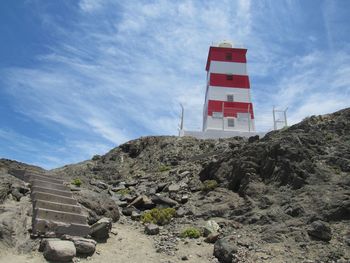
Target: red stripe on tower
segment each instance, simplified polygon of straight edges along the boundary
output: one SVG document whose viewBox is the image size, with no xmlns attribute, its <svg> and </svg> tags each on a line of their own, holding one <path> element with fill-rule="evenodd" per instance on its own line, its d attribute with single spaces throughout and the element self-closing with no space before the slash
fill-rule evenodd
<svg viewBox="0 0 350 263">
<path fill-rule="evenodd" d="M 246 57 L 247 49 L 241 48 L 234 48 L 230 42 L 221 42 L 218 46 L 210 46 L 209 50 L 206 68 L 208 79 L 205 99 L 204 109 L 203 130 L 221 130 L 244 131 L 255 131 L 253 105 L 251 101 L 250 90 L 250 83 L 246 68 Z"/>
<path fill-rule="evenodd" d="M 228 74 L 220 74 L 212 73 L 211 72 L 210 77 L 209 85 L 212 86 L 230 87 L 237 88 L 250 88 L 249 77 L 247 76 L 236 75 Z"/>
<path fill-rule="evenodd" d="M 210 47 L 206 66 L 206 70 L 208 71 L 210 66 L 210 62 L 213 61 L 228 61 L 235 62 L 246 63 L 246 55 L 247 49 L 228 48 L 220 47 Z"/>
<path fill-rule="evenodd" d="M 208 103 L 208 116 L 212 116 L 214 111 L 215 112 L 223 112 L 224 117 L 237 117 L 238 112 L 239 113 L 246 113 L 249 111 L 251 115 L 251 119 L 254 119 L 253 108 L 253 107 L 252 103 L 236 102 L 229 102 L 219 101 L 209 100 Z"/>
</svg>

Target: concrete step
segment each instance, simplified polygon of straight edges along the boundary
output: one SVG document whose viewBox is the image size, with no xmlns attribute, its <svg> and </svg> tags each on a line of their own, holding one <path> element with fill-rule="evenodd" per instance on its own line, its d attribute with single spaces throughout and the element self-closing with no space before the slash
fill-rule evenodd
<svg viewBox="0 0 350 263">
<path fill-rule="evenodd" d="M 47 209 L 59 211 L 71 213 L 75 213 L 80 214 L 81 212 L 81 206 L 79 205 L 70 205 L 52 202 L 50 202 L 42 200 L 36 200 L 35 202 L 34 200 L 33 207 L 34 209 L 38 208 L 42 208 Z"/>
<path fill-rule="evenodd" d="M 48 176 L 34 175 L 30 175 L 29 178 L 30 178 L 29 181 L 31 182 L 35 180 L 41 180 L 54 183 L 59 184 L 63 184 L 64 181 L 61 179 L 55 178 Z"/>
<path fill-rule="evenodd" d="M 42 208 L 46 209 L 59 211 L 73 213 L 81 213 L 82 209 L 81 206 L 77 205 L 71 205 L 54 202 L 50 202 L 42 200 L 35 200 L 33 204 L 34 209 L 38 208 Z"/>
<path fill-rule="evenodd" d="M 73 224 L 71 223 L 80 224 L 86 224 L 87 222 L 87 217 L 83 215 L 75 213 L 71 213 L 53 210 L 41 208 L 36 208 L 33 213 L 33 217 L 42 219 L 55 221 L 58 222 L 63 222 Z"/>
<path fill-rule="evenodd" d="M 85 237 L 90 234 L 90 229 L 89 225 L 85 224 L 74 224 L 76 223 L 69 224 L 60 222 L 52 221 L 44 220 L 46 219 L 35 218 L 32 222 L 32 227 L 33 233 L 40 234 L 44 234 L 48 232 L 55 232 L 57 236 L 67 234 L 73 236 L 78 236 Z"/>
<path fill-rule="evenodd" d="M 55 190 L 57 189 L 46 188 L 35 186 L 34 186 L 30 189 L 32 189 L 32 193 L 37 192 L 42 192 L 56 195 L 66 197 L 72 198 L 73 196 L 71 192 L 69 191 Z"/>
<path fill-rule="evenodd" d="M 41 200 L 46 201 L 60 203 L 65 204 L 76 205 L 77 203 L 77 201 L 75 199 L 67 197 L 65 197 L 53 194 L 42 192 L 32 192 L 31 196 L 33 202 L 37 200 Z"/>
<path fill-rule="evenodd" d="M 47 188 L 58 190 L 65 191 L 70 191 L 70 189 L 69 187 L 62 184 L 58 184 L 50 182 L 34 179 L 36 180 L 32 181 L 32 187 L 36 187 Z"/>
</svg>

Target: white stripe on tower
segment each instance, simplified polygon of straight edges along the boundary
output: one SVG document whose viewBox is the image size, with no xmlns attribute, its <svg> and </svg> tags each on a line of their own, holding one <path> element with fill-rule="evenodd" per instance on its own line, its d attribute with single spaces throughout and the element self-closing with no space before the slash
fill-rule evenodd
<svg viewBox="0 0 350 263">
<path fill-rule="evenodd" d="M 211 61 L 209 71 L 211 73 L 227 74 L 238 75 L 247 75 L 247 72 L 246 63 L 229 62 L 217 61 Z"/>
<path fill-rule="evenodd" d="M 251 102 L 250 95 L 250 91 L 249 89 L 237 88 L 233 88 L 214 86 L 209 86 L 208 93 L 208 99 L 211 100 L 227 101 L 228 95 L 233 95 L 233 101 L 250 103 Z"/>
</svg>

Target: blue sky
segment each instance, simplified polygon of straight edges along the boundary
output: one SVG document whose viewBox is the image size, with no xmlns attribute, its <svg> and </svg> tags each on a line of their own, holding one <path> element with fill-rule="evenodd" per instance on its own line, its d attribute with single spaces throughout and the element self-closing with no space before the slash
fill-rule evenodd
<svg viewBox="0 0 350 263">
<path fill-rule="evenodd" d="M 170 1 L 54 0 L 6 0 L 0 2 L 0 157 L 13 159 L 50 168 L 91 158 L 95 154 L 102 154 L 125 141 L 147 135 L 176 135 L 179 118 L 179 102 L 185 105 L 185 128 L 200 130 L 205 87 L 205 66 L 209 45 L 224 39 L 228 39 L 248 49 L 248 67 L 258 130 L 265 131 L 272 127 L 271 106 L 289 107 L 288 116 L 290 123 L 295 123 L 310 115 L 332 112 L 350 105 L 350 1 L 345 0 L 333 1 L 262 1 Z"/>
</svg>

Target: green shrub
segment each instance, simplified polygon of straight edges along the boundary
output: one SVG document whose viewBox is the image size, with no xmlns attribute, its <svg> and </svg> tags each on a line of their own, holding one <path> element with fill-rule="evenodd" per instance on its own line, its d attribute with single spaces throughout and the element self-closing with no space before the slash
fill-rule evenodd
<svg viewBox="0 0 350 263">
<path fill-rule="evenodd" d="M 331 134 L 327 134 L 325 137 L 326 140 L 329 141 L 333 140 L 334 138 L 335 137 Z"/>
<path fill-rule="evenodd" d="M 202 191 L 207 191 L 205 192 L 209 191 L 214 190 L 218 185 L 217 181 L 215 180 L 205 180 L 204 182 L 203 180 Z"/>
<path fill-rule="evenodd" d="M 159 167 L 159 171 L 162 172 L 168 171 L 172 168 L 171 167 L 166 165 L 162 165 Z"/>
<path fill-rule="evenodd" d="M 333 168 L 336 174 L 340 174 L 341 172 L 341 170 L 338 166 L 334 166 Z"/>
<path fill-rule="evenodd" d="M 199 229 L 192 227 L 185 229 L 180 235 L 180 237 L 185 238 L 199 238 L 201 235 L 201 231 Z"/>
<path fill-rule="evenodd" d="M 79 187 L 81 186 L 82 182 L 79 178 L 75 178 L 71 183 L 76 186 Z"/>
<path fill-rule="evenodd" d="M 118 194 L 123 196 L 129 194 L 130 193 L 130 189 L 126 188 L 125 189 L 121 189 L 116 192 Z"/>
<path fill-rule="evenodd" d="M 141 220 L 144 223 L 152 223 L 160 225 L 164 225 L 169 223 L 172 218 L 174 217 L 176 210 L 173 208 L 164 208 L 160 209 L 158 208 L 154 208 L 149 211 L 146 212 L 142 215 Z"/>
</svg>

